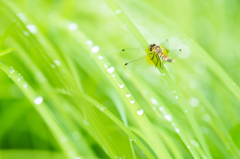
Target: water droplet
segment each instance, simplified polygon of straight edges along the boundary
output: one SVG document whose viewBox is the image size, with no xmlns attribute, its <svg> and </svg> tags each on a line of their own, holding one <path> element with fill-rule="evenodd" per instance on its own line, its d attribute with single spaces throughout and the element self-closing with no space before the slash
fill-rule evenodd
<svg viewBox="0 0 240 159">
<path fill-rule="evenodd" d="M 90 40 L 86 40 L 86 43 L 90 48 L 93 44 L 94 43 Z"/>
<path fill-rule="evenodd" d="M 158 101 L 154 98 L 151 98 L 150 100 L 152 104 L 157 105 L 158 105 Z"/>
<path fill-rule="evenodd" d="M 185 113 L 188 113 L 188 110 L 185 110 Z"/>
<path fill-rule="evenodd" d="M 115 11 L 115 14 L 118 14 L 122 12 L 119 8 L 118 10 Z"/>
<path fill-rule="evenodd" d="M 168 114 L 164 115 L 164 118 L 170 122 L 171 120 L 172 122 L 172 116 Z"/>
<path fill-rule="evenodd" d="M 163 76 L 167 75 L 163 73 L 162 76 Z"/>
<path fill-rule="evenodd" d="M 163 107 L 159 107 L 160 112 L 161 111 L 164 111 L 164 108 Z"/>
<path fill-rule="evenodd" d="M 191 146 L 187 146 L 188 150 L 190 147 Z"/>
<path fill-rule="evenodd" d="M 18 13 L 17 15 L 19 18 L 20 19 L 24 22 L 26 22 L 26 16 L 22 13 Z"/>
<path fill-rule="evenodd" d="M 54 63 L 58 66 L 62 65 L 60 64 L 62 63 L 58 60 L 54 60 Z"/>
<path fill-rule="evenodd" d="M 102 56 L 98 56 L 99 61 L 100 60 L 104 59 L 104 57 Z"/>
<path fill-rule="evenodd" d="M 126 94 L 126 97 L 130 97 L 132 95 L 130 94 Z"/>
<path fill-rule="evenodd" d="M 174 124 L 176 123 L 171 123 L 172 126 L 176 125 Z"/>
<path fill-rule="evenodd" d="M 113 68 L 115 67 L 111 67 L 106 70 L 108 71 L 106 72 L 113 73 L 115 69 Z"/>
<path fill-rule="evenodd" d="M 175 129 L 176 133 L 180 133 L 180 129 L 176 128 Z"/>
<path fill-rule="evenodd" d="M 123 88 L 124 86 L 124 84 L 118 84 L 120 88 Z"/>
<path fill-rule="evenodd" d="M 235 83 L 232 84 L 235 86 Z"/>
<path fill-rule="evenodd" d="M 174 93 L 178 92 L 175 90 L 176 91 L 171 91 Z"/>
<path fill-rule="evenodd" d="M 193 107 L 197 107 L 199 104 L 200 103 L 198 98 L 192 97 L 190 97 L 189 102 L 189 104 Z"/>
<path fill-rule="evenodd" d="M 100 46 L 95 45 L 97 46 L 93 46 L 91 49 L 91 52 L 94 53 L 98 53 L 100 48 L 98 47 Z"/>
<path fill-rule="evenodd" d="M 130 103 L 133 104 L 135 103 L 135 100 L 130 100 Z"/>
<path fill-rule="evenodd" d="M 202 117 L 205 122 L 209 122 L 209 121 L 211 118 L 209 114 L 204 114 L 203 117 Z"/>
<path fill-rule="evenodd" d="M 177 99 L 178 99 L 178 96 L 174 97 Z"/>
<path fill-rule="evenodd" d="M 29 36 L 29 32 L 27 31 L 23 31 L 24 35 Z"/>
<path fill-rule="evenodd" d="M 144 110 L 143 109 L 139 109 L 136 111 L 138 115 L 142 115 L 144 112 Z"/>
<path fill-rule="evenodd" d="M 101 109 L 99 110 L 104 111 L 104 108 L 102 107 L 99 108 Z"/>
<path fill-rule="evenodd" d="M 37 27 L 35 25 L 31 24 L 30 24 L 26 26 L 30 32 L 34 34 L 35 33 L 37 33 Z"/>
<path fill-rule="evenodd" d="M 60 139 L 60 140 L 62 143 L 66 143 L 67 142 L 67 138 L 64 136 L 63 135 Z"/>
<path fill-rule="evenodd" d="M 21 79 L 22 78 L 18 78 L 17 81 L 20 81 Z"/>
<path fill-rule="evenodd" d="M 71 31 L 77 30 L 78 29 L 78 25 L 75 23 L 71 23 L 68 25 L 68 29 Z"/>
<path fill-rule="evenodd" d="M 39 96 L 34 99 L 34 103 L 38 105 L 42 103 L 43 102 L 43 98 L 40 96 Z"/>
<path fill-rule="evenodd" d="M 26 84 L 25 82 L 23 85 L 23 88 L 25 88 L 25 90 L 28 86 L 27 82 Z"/>
<path fill-rule="evenodd" d="M 55 68 L 57 67 L 53 64 L 51 64 L 52 69 L 53 68 Z"/>
<path fill-rule="evenodd" d="M 9 71 L 11 74 L 15 72 L 14 68 L 11 67 Z"/>
</svg>

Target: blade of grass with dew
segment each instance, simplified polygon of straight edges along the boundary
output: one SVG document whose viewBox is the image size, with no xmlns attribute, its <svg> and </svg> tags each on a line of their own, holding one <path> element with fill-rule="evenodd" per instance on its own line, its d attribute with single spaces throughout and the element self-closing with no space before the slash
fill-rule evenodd
<svg viewBox="0 0 240 159">
<path fill-rule="evenodd" d="M 103 57 L 99 52 L 99 47 L 97 46 L 89 46 L 85 43 L 81 43 L 86 49 L 90 53 L 97 64 L 101 69 L 109 80 L 110 82 L 119 92 L 128 106 L 127 108 L 129 109 L 137 120 L 135 121 L 139 122 L 139 125 L 146 134 L 151 142 L 150 141 L 151 145 L 150 146 L 159 157 L 164 156 L 168 158 L 171 158 L 169 154 L 165 148 L 163 146 L 158 136 L 149 122 L 149 121 L 142 112 L 142 110 L 139 106 L 135 101 L 136 100 L 132 97 L 130 98 L 126 97 L 126 94 L 130 94 L 129 90 L 126 87 L 123 83 L 119 76 L 114 71 L 114 67 L 112 67 L 108 61 L 104 59 L 100 59 L 97 57 L 101 56 Z M 77 39 L 80 39 L 81 42 L 84 42 L 88 40 L 88 38 L 86 38 L 84 34 L 77 30 L 71 35 Z M 55 23 L 61 25 L 59 26 L 64 26 L 62 22 L 57 22 Z M 160 154 L 159 149 L 163 150 Z M 141 111 L 140 115 L 138 115 L 138 110 L 139 112 Z M 157 146 L 152 146 L 155 145 Z"/>
<path fill-rule="evenodd" d="M 79 97 L 86 102 L 88 102 L 94 106 L 94 107 L 98 109 L 107 116 L 127 134 L 139 147 L 140 148 L 142 149 L 148 158 L 154 158 L 151 154 L 139 140 L 123 123 L 117 118 L 108 110 L 106 109 L 102 110 L 103 107 L 104 109 L 104 106 L 85 94 L 78 92 L 80 93 L 75 94 L 75 95 L 79 100 Z"/>
<path fill-rule="evenodd" d="M 117 14 L 117 16 L 122 23 L 124 25 L 127 21 L 127 28 L 134 36 L 139 42 L 143 48 L 147 48 L 148 44 L 147 42 L 140 33 L 137 29 L 125 15 L 125 12 L 124 14 L 123 11 L 119 14 Z M 183 113 L 185 110 L 189 110 L 188 106 L 185 100 L 180 91 L 174 82 L 171 78 L 163 64 L 163 69 L 159 68 L 158 67 L 159 72 L 162 72 L 162 74 L 165 74 L 165 79 L 169 85 L 171 87 L 172 91 L 176 91 L 176 95 L 178 95 L 179 103 L 180 107 L 181 106 Z M 192 127 L 204 151 L 204 152 L 208 158 L 212 158 L 209 149 L 203 136 L 200 132 L 199 126 L 198 125 L 191 113 L 187 113 L 186 116 Z M 114 1 L 110 0 L 104 0 L 113 11 L 114 12 L 118 9 L 120 9 L 120 5 L 119 7 Z"/>
<path fill-rule="evenodd" d="M 65 137 L 65 135 L 64 133 L 54 119 L 50 111 L 47 106 L 43 100 L 43 98 L 36 93 L 27 82 L 18 75 L 13 68 L 11 68 L 2 61 L 0 59 L 0 67 L 6 74 L 12 78 L 12 79 L 22 91 L 31 103 L 36 110 L 42 117 L 48 126 L 49 128 L 55 135 L 57 141 L 63 150 L 67 158 L 75 158 L 76 156 L 69 156 L 69 152 L 73 150 L 75 150 L 74 146 L 72 145 L 68 142 L 64 140 L 64 144 L 60 141 L 64 139 L 61 137 Z M 78 153 L 77 156 L 80 156 Z M 76 151 L 75 151 L 76 153 L 78 152 Z"/>
</svg>

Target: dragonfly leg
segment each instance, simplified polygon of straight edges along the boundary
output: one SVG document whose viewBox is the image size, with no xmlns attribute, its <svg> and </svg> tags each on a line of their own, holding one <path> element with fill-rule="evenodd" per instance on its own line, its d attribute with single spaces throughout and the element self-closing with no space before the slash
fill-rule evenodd
<svg viewBox="0 0 240 159">
<path fill-rule="evenodd" d="M 157 60 L 155 67 L 156 69 L 158 64 L 159 59 L 158 55 L 156 58 Z"/>
<path fill-rule="evenodd" d="M 154 54 L 152 53 L 150 54 L 153 54 L 153 57 L 150 59 L 153 60 L 154 59 Z"/>
<path fill-rule="evenodd" d="M 160 66 L 163 70 L 162 63 L 162 62 L 159 56 L 158 57 L 160 64 Z"/>
</svg>

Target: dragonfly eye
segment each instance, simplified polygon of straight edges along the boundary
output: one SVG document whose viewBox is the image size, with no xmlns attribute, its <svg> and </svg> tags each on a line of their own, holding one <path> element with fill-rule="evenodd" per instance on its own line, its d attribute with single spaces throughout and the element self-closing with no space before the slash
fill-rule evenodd
<svg viewBox="0 0 240 159">
<path fill-rule="evenodd" d="M 152 51 L 153 47 L 157 45 L 155 44 L 150 44 L 148 48 L 149 51 Z"/>
</svg>

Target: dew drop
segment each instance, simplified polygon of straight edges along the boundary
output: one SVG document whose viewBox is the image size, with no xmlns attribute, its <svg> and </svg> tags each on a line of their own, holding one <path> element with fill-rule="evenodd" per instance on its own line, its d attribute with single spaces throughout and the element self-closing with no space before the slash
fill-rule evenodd
<svg viewBox="0 0 240 159">
<path fill-rule="evenodd" d="M 158 105 L 158 101 L 154 98 L 151 98 L 150 100 L 152 104 L 157 105 Z"/>
<path fill-rule="evenodd" d="M 188 113 L 188 110 L 185 110 L 185 113 Z"/>
<path fill-rule="evenodd" d="M 91 52 L 94 53 L 98 53 L 100 48 L 98 47 L 100 46 L 95 45 L 97 46 L 93 46 L 91 49 Z"/>
<path fill-rule="evenodd" d="M 62 65 L 60 64 L 62 63 L 58 60 L 54 60 L 54 63 L 58 66 Z"/>
<path fill-rule="evenodd" d="M 102 107 L 99 108 L 101 109 L 99 110 L 104 111 L 104 108 Z"/>
<path fill-rule="evenodd" d="M 99 61 L 100 60 L 104 59 L 104 57 L 102 56 L 98 56 Z"/>
<path fill-rule="evenodd" d="M 17 16 L 24 22 L 26 22 L 26 16 L 22 13 L 18 13 Z"/>
<path fill-rule="evenodd" d="M 164 111 L 164 108 L 163 107 L 159 107 L 159 111 Z"/>
<path fill-rule="evenodd" d="M 232 84 L 235 86 L 235 83 Z"/>
<path fill-rule="evenodd" d="M 130 103 L 133 104 L 135 103 L 135 100 L 130 100 Z"/>
<path fill-rule="evenodd" d="M 174 97 L 177 99 L 178 99 L 178 96 Z"/>
<path fill-rule="evenodd" d="M 22 78 L 18 78 L 17 81 L 20 81 L 21 79 Z"/>
<path fill-rule="evenodd" d="M 115 69 L 113 68 L 115 67 L 111 67 L 106 70 L 108 71 L 106 72 L 113 73 Z"/>
<path fill-rule="evenodd" d="M 190 147 L 191 146 L 187 146 L 188 150 Z"/>
<path fill-rule="evenodd" d="M 163 76 L 167 75 L 163 73 L 162 76 Z"/>
<path fill-rule="evenodd" d="M 176 93 L 176 89 L 175 91 L 171 91 L 174 93 Z"/>
<path fill-rule="evenodd" d="M 68 25 L 68 29 L 71 31 L 77 30 L 78 29 L 78 25 L 75 23 L 71 23 Z"/>
<path fill-rule="evenodd" d="M 180 129 L 176 128 L 175 129 L 176 133 L 180 133 Z"/>
<path fill-rule="evenodd" d="M 11 74 L 15 72 L 14 68 L 11 67 L 9 71 Z"/>
<path fill-rule="evenodd" d="M 168 114 L 164 115 L 164 118 L 170 122 L 171 120 L 172 122 L 172 116 Z"/>
<path fill-rule="evenodd" d="M 66 143 L 67 142 L 67 138 L 64 136 L 63 135 L 60 139 L 60 140 L 62 143 Z"/>
<path fill-rule="evenodd" d="M 91 40 L 87 40 L 86 43 L 87 45 L 91 47 L 93 43 Z"/>
<path fill-rule="evenodd" d="M 27 31 L 23 31 L 24 35 L 29 36 L 29 32 Z"/>
<path fill-rule="evenodd" d="M 124 84 L 119 84 L 119 87 L 122 88 L 124 87 Z"/>
<path fill-rule="evenodd" d="M 192 97 L 190 97 L 189 102 L 189 104 L 193 107 L 198 107 L 199 103 L 200 103 L 198 98 Z"/>
<path fill-rule="evenodd" d="M 40 96 L 39 96 L 34 99 L 34 103 L 38 105 L 42 103 L 43 102 L 43 98 Z"/>
<path fill-rule="evenodd" d="M 138 115 L 142 115 L 144 112 L 144 110 L 143 109 L 139 109 L 136 111 Z"/>
<path fill-rule="evenodd" d="M 130 94 L 126 94 L 126 97 L 130 97 L 132 95 Z"/>
<path fill-rule="evenodd" d="M 31 24 L 30 24 L 26 26 L 30 32 L 34 34 L 35 33 L 37 33 L 37 27 L 35 25 Z"/>
<path fill-rule="evenodd" d="M 25 82 L 23 85 L 23 88 L 27 88 L 28 86 L 27 82 L 26 84 Z"/>
<path fill-rule="evenodd" d="M 118 14 L 122 12 L 119 8 L 118 10 L 115 11 L 115 14 Z"/>
</svg>

